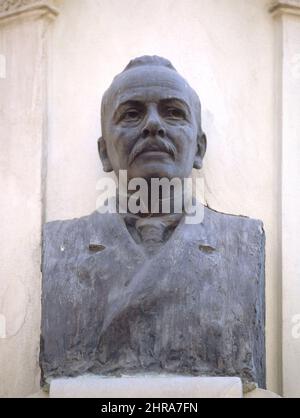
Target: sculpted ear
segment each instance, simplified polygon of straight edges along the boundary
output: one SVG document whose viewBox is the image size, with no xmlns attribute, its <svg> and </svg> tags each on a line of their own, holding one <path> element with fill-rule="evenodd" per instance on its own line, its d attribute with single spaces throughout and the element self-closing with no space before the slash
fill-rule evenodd
<svg viewBox="0 0 300 418">
<path fill-rule="evenodd" d="M 201 169 L 203 164 L 203 159 L 205 155 L 207 147 L 207 142 L 206 135 L 202 132 L 199 136 L 198 134 L 197 143 L 197 151 L 195 157 L 194 164 L 194 168 L 197 169 Z"/>
<path fill-rule="evenodd" d="M 101 162 L 102 162 L 104 172 L 112 172 L 113 170 L 109 157 L 108 158 L 106 143 L 103 137 L 102 137 L 98 139 L 98 150 Z"/>
</svg>

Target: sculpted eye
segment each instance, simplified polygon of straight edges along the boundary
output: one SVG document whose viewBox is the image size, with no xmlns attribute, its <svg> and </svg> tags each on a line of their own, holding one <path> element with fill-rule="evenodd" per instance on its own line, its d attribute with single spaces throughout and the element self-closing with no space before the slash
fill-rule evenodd
<svg viewBox="0 0 300 418">
<path fill-rule="evenodd" d="M 181 120 L 186 118 L 185 113 L 182 109 L 171 107 L 166 109 L 166 115 L 168 118 L 176 120 Z"/>
<path fill-rule="evenodd" d="M 139 119 L 140 117 L 140 111 L 136 109 L 130 109 L 126 111 L 125 111 L 122 116 L 122 120 L 129 121 L 135 121 Z"/>
</svg>

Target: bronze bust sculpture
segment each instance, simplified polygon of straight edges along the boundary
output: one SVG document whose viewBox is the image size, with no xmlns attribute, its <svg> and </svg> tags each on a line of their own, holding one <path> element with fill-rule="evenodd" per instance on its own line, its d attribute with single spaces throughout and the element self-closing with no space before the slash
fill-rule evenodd
<svg viewBox="0 0 300 418">
<path fill-rule="evenodd" d="M 185 214 L 167 213 L 162 210 L 148 215 L 127 213 L 101 214 L 97 211 L 90 215 L 79 219 L 52 222 L 45 225 L 43 239 L 43 284 L 42 307 L 41 365 L 44 380 L 57 376 L 74 376 L 86 373 L 118 375 L 151 372 L 214 376 L 240 376 L 244 382 L 255 382 L 261 387 L 265 387 L 264 292 L 264 234 L 262 222 L 243 217 L 227 215 L 205 208 L 203 222 L 191 226 L 184 222 Z M 102 100 L 102 137 L 97 144 L 105 172 L 127 170 L 128 179 L 141 178 L 149 182 L 152 178 L 183 179 L 189 177 L 193 168 L 200 169 L 206 149 L 206 138 L 201 127 L 201 105 L 196 93 L 165 58 L 145 56 L 131 61 L 124 71 L 115 78 Z"/>
</svg>

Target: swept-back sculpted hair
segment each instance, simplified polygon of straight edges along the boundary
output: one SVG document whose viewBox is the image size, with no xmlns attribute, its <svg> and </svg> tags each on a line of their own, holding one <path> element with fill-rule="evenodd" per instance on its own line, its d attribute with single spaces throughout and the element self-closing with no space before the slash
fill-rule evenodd
<svg viewBox="0 0 300 418">
<path fill-rule="evenodd" d="M 169 69 L 177 72 L 175 68 L 170 61 L 162 57 L 156 56 L 141 56 L 143 57 L 138 57 L 130 61 L 129 63 L 122 72 L 124 72 L 133 68 L 139 67 L 142 66 L 158 66 L 165 67 Z"/>
</svg>

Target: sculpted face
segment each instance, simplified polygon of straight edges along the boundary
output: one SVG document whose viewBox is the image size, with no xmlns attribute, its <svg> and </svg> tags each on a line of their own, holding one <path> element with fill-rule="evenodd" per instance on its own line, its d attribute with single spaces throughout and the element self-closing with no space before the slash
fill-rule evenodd
<svg viewBox="0 0 300 418">
<path fill-rule="evenodd" d="M 202 161 L 206 147 L 205 135 L 199 131 L 200 107 L 195 104 L 195 94 L 185 81 L 178 73 L 163 66 L 140 66 L 121 73 L 114 81 L 104 98 L 102 117 L 102 126 L 103 136 L 99 143 L 99 150 L 105 171 L 114 171 L 117 175 L 119 170 L 128 170 L 128 180 L 137 177 L 148 179 L 156 177 L 160 178 L 165 177 L 170 179 L 175 177 L 183 179 L 189 176 L 193 167 L 201 169 Z"/>
</svg>

